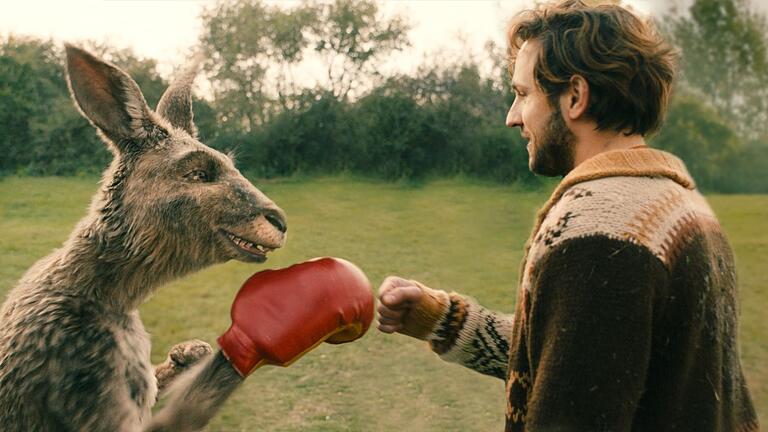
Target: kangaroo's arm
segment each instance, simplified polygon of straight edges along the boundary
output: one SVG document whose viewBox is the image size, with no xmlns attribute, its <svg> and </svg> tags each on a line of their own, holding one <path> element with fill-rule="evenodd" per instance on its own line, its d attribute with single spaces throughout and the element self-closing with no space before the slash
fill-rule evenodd
<svg viewBox="0 0 768 432">
<path fill-rule="evenodd" d="M 236 296 L 232 306 L 232 325 L 217 341 L 222 349 L 205 361 L 200 369 L 195 368 L 187 374 L 183 375 L 170 403 L 153 418 L 146 431 L 191 431 L 204 427 L 231 393 L 242 383 L 244 378 L 262 363 L 287 366 L 323 341 L 334 343 L 350 342 L 362 336 L 370 324 L 374 314 L 374 303 L 369 282 L 360 269 L 344 260 L 327 257 L 299 264 L 283 269 L 257 273 L 245 283 Z"/>
<path fill-rule="evenodd" d="M 215 414 L 224 402 L 231 394 L 244 380 L 220 351 L 204 359 L 176 382 L 171 387 L 172 398 L 164 408 L 154 416 L 145 429 L 152 432 L 167 431 L 195 431 L 204 427 Z"/>
</svg>

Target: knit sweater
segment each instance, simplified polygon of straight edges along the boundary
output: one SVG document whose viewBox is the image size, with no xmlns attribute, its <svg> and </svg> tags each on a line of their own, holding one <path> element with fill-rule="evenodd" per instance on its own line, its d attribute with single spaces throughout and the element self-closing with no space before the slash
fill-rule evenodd
<svg viewBox="0 0 768 432">
<path fill-rule="evenodd" d="M 429 341 L 431 348 L 442 358 L 507 381 L 506 431 L 759 431 L 754 409 L 741 370 L 737 340 L 737 290 L 733 253 L 716 218 L 678 157 L 658 150 L 643 148 L 601 153 L 579 165 L 563 179 L 539 213 L 523 259 L 515 316 L 489 311 L 468 297 L 422 287 L 426 295 L 407 318 L 403 332 Z"/>
</svg>

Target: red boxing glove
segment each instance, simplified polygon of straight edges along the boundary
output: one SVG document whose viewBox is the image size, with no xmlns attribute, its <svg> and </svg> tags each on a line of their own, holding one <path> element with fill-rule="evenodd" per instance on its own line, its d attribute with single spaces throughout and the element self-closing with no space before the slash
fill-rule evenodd
<svg viewBox="0 0 768 432">
<path fill-rule="evenodd" d="M 261 271 L 253 275 L 245 282 L 236 296 L 231 310 L 232 326 L 217 340 L 221 350 L 237 371 L 244 377 L 261 365 L 268 364 L 287 366 L 324 341 L 331 343 L 341 343 L 350 342 L 362 336 L 369 327 L 374 315 L 374 299 L 369 281 L 360 269 L 346 260 L 335 258 L 319 258 L 281 269 Z"/>
</svg>

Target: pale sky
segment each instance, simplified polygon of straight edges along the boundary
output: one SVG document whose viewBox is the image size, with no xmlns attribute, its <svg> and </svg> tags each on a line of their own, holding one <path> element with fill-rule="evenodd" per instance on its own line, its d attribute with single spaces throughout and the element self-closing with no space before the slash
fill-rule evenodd
<svg viewBox="0 0 768 432">
<path fill-rule="evenodd" d="M 111 45 L 120 48 L 131 47 L 138 55 L 158 59 L 161 74 L 167 77 L 175 67 L 184 61 L 185 56 L 194 45 L 201 31 L 199 15 L 204 7 L 212 5 L 214 1 L 196 0 L 0 0 L 0 35 L 6 36 L 10 33 L 50 38 L 60 42 L 90 39 L 107 42 Z M 420 63 L 424 55 L 447 48 L 448 55 L 462 56 L 467 50 L 456 41 L 461 37 L 476 54 L 482 54 L 482 46 L 489 38 L 504 46 L 504 26 L 511 15 L 530 4 L 530 0 L 486 0 L 465 1 L 428 0 L 396 1 L 390 0 L 380 2 L 380 8 L 387 16 L 398 12 L 404 15 L 415 25 L 409 36 L 413 46 L 403 53 L 398 53 L 391 63 L 403 72 L 410 72 Z M 662 7 L 664 0 L 633 0 L 628 2 L 642 12 L 652 13 Z M 284 0 L 270 3 L 291 5 L 292 1 Z"/>
</svg>

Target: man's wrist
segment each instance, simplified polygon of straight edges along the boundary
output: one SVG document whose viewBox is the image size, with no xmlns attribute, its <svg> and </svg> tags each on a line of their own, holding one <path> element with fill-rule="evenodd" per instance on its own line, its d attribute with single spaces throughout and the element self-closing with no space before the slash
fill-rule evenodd
<svg viewBox="0 0 768 432">
<path fill-rule="evenodd" d="M 418 303 L 414 305 L 403 322 L 403 328 L 398 332 L 422 340 L 427 340 L 437 325 L 444 317 L 450 305 L 450 299 L 449 294 L 441 290 L 432 289 L 418 282 L 414 281 L 412 282 L 422 290 L 422 296 Z"/>
</svg>

